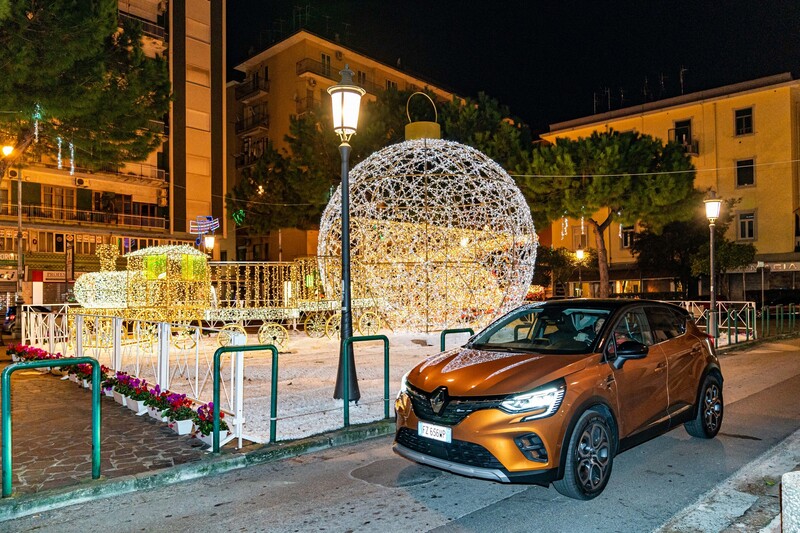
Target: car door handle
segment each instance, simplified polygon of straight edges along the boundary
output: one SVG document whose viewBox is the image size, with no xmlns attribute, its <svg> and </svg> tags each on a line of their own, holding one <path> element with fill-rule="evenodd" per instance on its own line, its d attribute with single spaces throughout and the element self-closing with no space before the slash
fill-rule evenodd
<svg viewBox="0 0 800 533">
<path fill-rule="evenodd" d="M 668 365 L 664 362 L 660 362 L 655 368 L 655 372 L 660 372 L 665 370 L 667 366 Z"/>
<path fill-rule="evenodd" d="M 601 386 L 606 387 L 604 388 L 610 389 L 615 381 L 615 379 L 613 374 L 609 374 L 606 378 L 601 384 Z"/>
</svg>

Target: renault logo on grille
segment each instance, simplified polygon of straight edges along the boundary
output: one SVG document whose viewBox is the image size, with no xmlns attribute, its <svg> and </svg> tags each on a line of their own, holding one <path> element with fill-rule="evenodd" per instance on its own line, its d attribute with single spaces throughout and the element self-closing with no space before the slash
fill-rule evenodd
<svg viewBox="0 0 800 533">
<path fill-rule="evenodd" d="M 447 401 L 447 391 L 446 387 L 440 387 L 433 395 L 430 400 L 430 404 L 432 409 L 435 414 L 439 415 L 444 408 Z"/>
</svg>

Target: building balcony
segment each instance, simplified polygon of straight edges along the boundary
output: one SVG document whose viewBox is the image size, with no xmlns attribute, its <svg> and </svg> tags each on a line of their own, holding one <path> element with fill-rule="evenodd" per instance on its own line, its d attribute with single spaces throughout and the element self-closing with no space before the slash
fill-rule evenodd
<svg viewBox="0 0 800 533">
<path fill-rule="evenodd" d="M 252 154 L 235 154 L 235 165 L 236 169 L 241 169 L 249 167 L 255 164 L 260 158 L 260 156 L 256 156 Z"/>
<path fill-rule="evenodd" d="M 254 133 L 258 131 L 268 131 L 269 125 L 269 116 L 265 113 L 260 113 L 256 115 L 237 120 L 235 124 L 235 131 L 237 135 L 241 135 L 249 133 Z"/>
<path fill-rule="evenodd" d="M 315 107 L 320 105 L 320 101 L 316 99 L 309 97 L 301 98 L 296 101 L 296 114 L 301 115 L 311 110 Z"/>
<path fill-rule="evenodd" d="M 130 14 L 120 10 L 118 13 L 120 22 L 124 19 L 132 20 L 141 24 L 143 34 L 146 36 L 164 41 L 166 41 L 167 33 L 165 28 L 142 18 Z"/>
<path fill-rule="evenodd" d="M 91 178 L 91 175 L 97 175 L 98 178 L 103 177 L 112 177 L 120 181 L 144 180 L 151 181 L 165 182 L 167 177 L 166 171 L 155 166 L 144 163 L 128 163 L 119 167 L 111 165 L 100 165 L 95 168 L 91 168 L 75 167 L 75 175 L 79 174 L 87 180 Z M 59 170 L 62 172 L 70 172 L 69 163 L 63 162 L 60 170 L 56 162 L 50 161 L 37 161 L 30 166 L 35 167 L 42 167 L 53 170 Z"/>
<path fill-rule="evenodd" d="M 22 205 L 22 212 L 23 221 L 37 223 L 50 223 L 62 225 L 75 224 L 83 225 L 120 226 L 138 228 L 166 229 L 166 219 L 162 217 L 152 217 L 119 213 L 107 213 L 95 211 L 89 211 L 40 205 Z M 0 206 L 0 218 L 9 217 L 9 220 L 17 220 L 18 207 L 16 204 Z"/>
<path fill-rule="evenodd" d="M 235 88 L 235 96 L 236 100 L 246 104 L 268 94 L 269 92 L 269 81 L 258 77 L 252 77 L 254 78 L 247 79 Z"/>
<path fill-rule="evenodd" d="M 331 66 L 310 58 L 305 58 L 297 62 L 296 67 L 296 75 L 303 77 L 309 77 L 309 75 L 315 75 L 338 83 L 340 80 L 339 71 Z M 372 95 L 377 95 L 385 90 L 385 86 L 376 83 L 367 79 L 358 80 L 354 78 L 354 82 Z"/>
</svg>

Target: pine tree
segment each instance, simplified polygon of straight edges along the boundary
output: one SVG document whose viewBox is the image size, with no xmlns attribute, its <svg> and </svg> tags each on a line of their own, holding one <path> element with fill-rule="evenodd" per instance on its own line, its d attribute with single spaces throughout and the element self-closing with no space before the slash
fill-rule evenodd
<svg viewBox="0 0 800 533">
<path fill-rule="evenodd" d="M 144 159 L 163 142 L 161 122 L 169 109 L 170 88 L 166 59 L 146 57 L 141 44 L 141 25 L 128 17 L 119 24 L 117 0 L 51 0 L 45 1 L 9 0 L 5 19 L 0 1 L 0 143 L 13 144 L 15 149 L 11 156 L 0 160 L 0 175 L 26 152 L 56 154 L 60 137 L 63 146 L 74 145 L 76 166 L 95 169 Z"/>
<path fill-rule="evenodd" d="M 536 147 L 524 175 L 518 177 L 517 181 L 531 208 L 537 227 L 543 227 L 564 216 L 575 218 L 583 217 L 594 232 L 599 265 L 600 297 L 609 296 L 609 270 L 604 232 L 614 220 L 629 225 L 644 221 L 651 230 L 658 232 L 669 222 L 677 220 L 688 220 L 700 203 L 699 192 L 694 189 L 694 169 L 689 157 L 677 143 L 664 144 L 658 139 L 637 132 L 593 132 L 590 137 L 573 140 L 559 138 L 554 145 Z"/>
</svg>

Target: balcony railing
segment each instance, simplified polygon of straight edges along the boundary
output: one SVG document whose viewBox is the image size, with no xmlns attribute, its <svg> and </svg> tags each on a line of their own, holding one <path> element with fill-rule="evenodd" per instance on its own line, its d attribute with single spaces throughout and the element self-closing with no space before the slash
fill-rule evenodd
<svg viewBox="0 0 800 533">
<path fill-rule="evenodd" d="M 147 228 L 166 229 L 165 217 L 152 217 L 119 213 L 109 213 L 71 209 L 40 205 L 22 205 L 22 216 L 29 221 L 48 221 L 60 223 L 93 223 L 97 224 Z M 6 215 L 17 216 L 18 208 L 15 204 L 0 206 L 0 215 Z"/>
<path fill-rule="evenodd" d="M 250 154 L 236 154 L 235 157 L 235 165 L 237 169 L 241 169 L 252 165 L 256 163 L 260 157 Z"/>
<path fill-rule="evenodd" d="M 268 129 L 269 125 L 269 116 L 265 113 L 260 113 L 256 115 L 238 120 L 236 121 L 235 128 L 236 133 L 240 134 L 259 128 Z"/>
<path fill-rule="evenodd" d="M 300 115 L 309 111 L 315 107 L 320 105 L 320 101 L 316 99 L 309 97 L 298 99 L 296 103 L 296 114 Z"/>
<path fill-rule="evenodd" d="M 309 72 L 337 82 L 338 71 L 337 73 L 329 64 L 323 64 L 322 62 L 314 60 L 310 58 L 305 58 L 297 62 L 296 67 L 296 73 L 298 76 Z"/>
<path fill-rule="evenodd" d="M 159 39 L 165 40 L 167 34 L 165 28 L 156 24 L 131 15 L 120 10 L 118 13 L 120 21 L 123 19 L 133 20 L 141 24 L 142 31 L 145 35 Z"/>
<path fill-rule="evenodd" d="M 166 171 L 145 163 L 128 163 L 122 168 L 110 165 L 101 165 L 96 168 L 91 168 L 75 167 L 75 174 L 88 175 L 101 173 L 121 177 L 147 178 L 162 181 L 166 181 Z M 58 169 L 58 164 L 50 161 L 39 161 L 34 164 L 51 169 Z M 62 171 L 69 171 L 69 166 L 62 163 Z"/>
<path fill-rule="evenodd" d="M 253 77 L 243 82 L 235 88 L 235 98 L 238 100 L 244 100 L 261 94 L 265 94 L 269 92 L 269 80 L 257 77 Z"/>
</svg>

